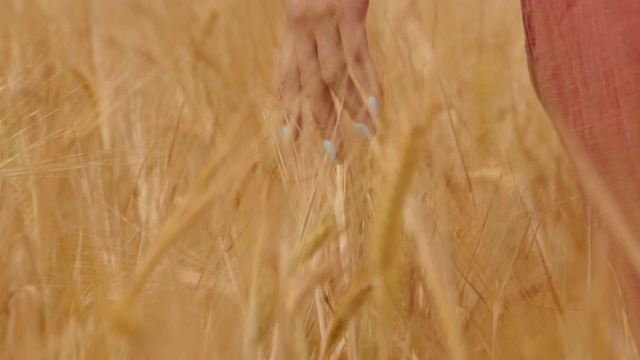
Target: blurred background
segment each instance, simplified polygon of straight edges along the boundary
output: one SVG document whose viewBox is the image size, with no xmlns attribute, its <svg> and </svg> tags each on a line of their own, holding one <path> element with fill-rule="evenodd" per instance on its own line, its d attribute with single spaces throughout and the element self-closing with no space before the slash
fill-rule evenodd
<svg viewBox="0 0 640 360">
<path fill-rule="evenodd" d="M 332 167 L 323 160 L 320 137 L 306 112 L 304 131 L 293 152 L 282 148 L 277 136 L 282 122 L 275 69 L 285 22 L 285 1 L 225 0 L 112 0 L 3 0 L 0 11 L 0 359 L 304 359 L 308 358 L 489 359 L 593 358 L 633 356 L 625 312 L 607 310 L 618 301 L 614 282 L 591 273 L 589 235 L 582 220 L 582 204 L 565 154 L 529 83 L 519 2 L 515 1 L 438 0 L 372 1 L 367 23 L 372 51 L 385 92 L 385 107 L 377 139 L 383 152 L 377 154 L 347 126 L 345 165 Z"/>
</svg>

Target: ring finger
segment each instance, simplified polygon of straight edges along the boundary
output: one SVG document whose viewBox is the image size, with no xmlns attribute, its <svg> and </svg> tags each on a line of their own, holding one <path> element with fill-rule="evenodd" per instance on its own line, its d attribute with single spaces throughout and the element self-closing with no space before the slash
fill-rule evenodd
<svg viewBox="0 0 640 360">
<path fill-rule="evenodd" d="M 375 125 L 359 91 L 355 83 L 349 73 L 338 25 L 336 22 L 329 21 L 316 32 L 317 47 L 322 77 L 327 85 L 342 104 L 352 120 L 366 125 L 372 133 L 375 133 Z"/>
</svg>

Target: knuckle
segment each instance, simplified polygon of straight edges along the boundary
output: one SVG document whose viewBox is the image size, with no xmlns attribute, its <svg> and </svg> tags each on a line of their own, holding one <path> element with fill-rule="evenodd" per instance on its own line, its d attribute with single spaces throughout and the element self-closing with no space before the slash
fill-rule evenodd
<svg viewBox="0 0 640 360">
<path fill-rule="evenodd" d="M 358 49 L 353 49 L 353 50 L 346 52 L 346 54 L 347 60 L 350 66 L 358 67 L 362 67 L 364 63 L 364 56 L 363 51 L 362 51 Z"/>
<path fill-rule="evenodd" d="M 304 7 L 299 4 L 300 3 L 296 3 L 289 7 L 289 8 L 287 12 L 287 20 L 289 24 L 295 27 L 303 23 L 305 16 L 305 12 Z"/>
<path fill-rule="evenodd" d="M 326 62 L 322 69 L 322 75 L 324 80 L 326 84 L 333 88 L 339 86 L 343 82 L 346 72 L 346 66 L 344 62 L 339 60 L 334 60 Z"/>
<path fill-rule="evenodd" d="M 338 6 L 335 1 L 329 1 L 325 2 L 321 1 L 309 1 L 299 0 L 292 3 L 287 12 L 287 19 L 291 24 L 300 26 L 302 25 L 307 26 L 311 26 L 316 23 L 334 15 L 337 12 Z"/>
<path fill-rule="evenodd" d="M 323 82 L 321 75 L 315 72 L 307 71 L 301 73 L 301 78 L 300 76 L 301 83 L 304 88 L 309 91 L 313 91 L 315 92 L 322 88 Z"/>
<path fill-rule="evenodd" d="M 289 92 L 291 87 L 290 82 L 289 82 L 285 79 L 281 79 L 279 83 L 279 90 L 280 94 L 283 98 L 288 95 L 288 91 Z"/>
<path fill-rule="evenodd" d="M 280 88 L 283 89 L 295 87 L 299 82 L 297 77 L 293 70 L 289 69 L 288 69 L 281 72 L 279 82 Z"/>
</svg>

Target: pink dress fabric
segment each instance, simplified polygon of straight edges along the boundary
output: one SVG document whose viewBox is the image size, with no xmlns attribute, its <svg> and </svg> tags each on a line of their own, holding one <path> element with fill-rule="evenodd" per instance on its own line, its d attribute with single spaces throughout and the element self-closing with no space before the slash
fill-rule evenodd
<svg viewBox="0 0 640 360">
<path fill-rule="evenodd" d="M 640 239 L 640 0 L 521 0 L 527 43 L 527 50 L 531 77 L 539 98 L 555 124 L 563 138 L 574 137 L 609 190 L 638 240 Z M 637 281 L 633 281 L 633 287 L 637 286 Z M 633 292 L 640 295 L 637 288 Z"/>
<path fill-rule="evenodd" d="M 600 175 L 622 206 L 636 205 L 633 209 L 625 207 L 624 211 L 637 216 L 640 204 L 625 204 L 629 198 L 640 201 L 640 99 L 640 0 L 522 0 L 528 55 L 532 80 L 542 104 L 552 117 L 555 123 L 569 130 L 577 139 Z"/>
</svg>

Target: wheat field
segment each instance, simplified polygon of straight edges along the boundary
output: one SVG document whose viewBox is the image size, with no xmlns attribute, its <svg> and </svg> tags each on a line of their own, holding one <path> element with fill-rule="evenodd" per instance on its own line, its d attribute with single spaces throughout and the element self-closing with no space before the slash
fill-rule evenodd
<svg viewBox="0 0 640 360">
<path fill-rule="evenodd" d="M 582 199 L 565 153 L 529 82 L 519 2 L 494 0 L 372 1 L 368 21 L 372 51 L 386 95 L 376 148 L 359 138 L 347 116 L 340 119 L 345 135 L 346 160 L 338 167 L 324 160 L 320 137 L 307 113 L 302 138 L 292 147 L 284 147 L 277 137 L 283 118 L 278 102 L 275 65 L 284 28 L 285 1 L 233 0 L 55 0 L 2 0 L 0 12 L 0 358 L 5 359 L 531 359 L 636 358 L 615 280 L 605 271 L 593 271 L 591 237 L 583 217 Z"/>
</svg>

